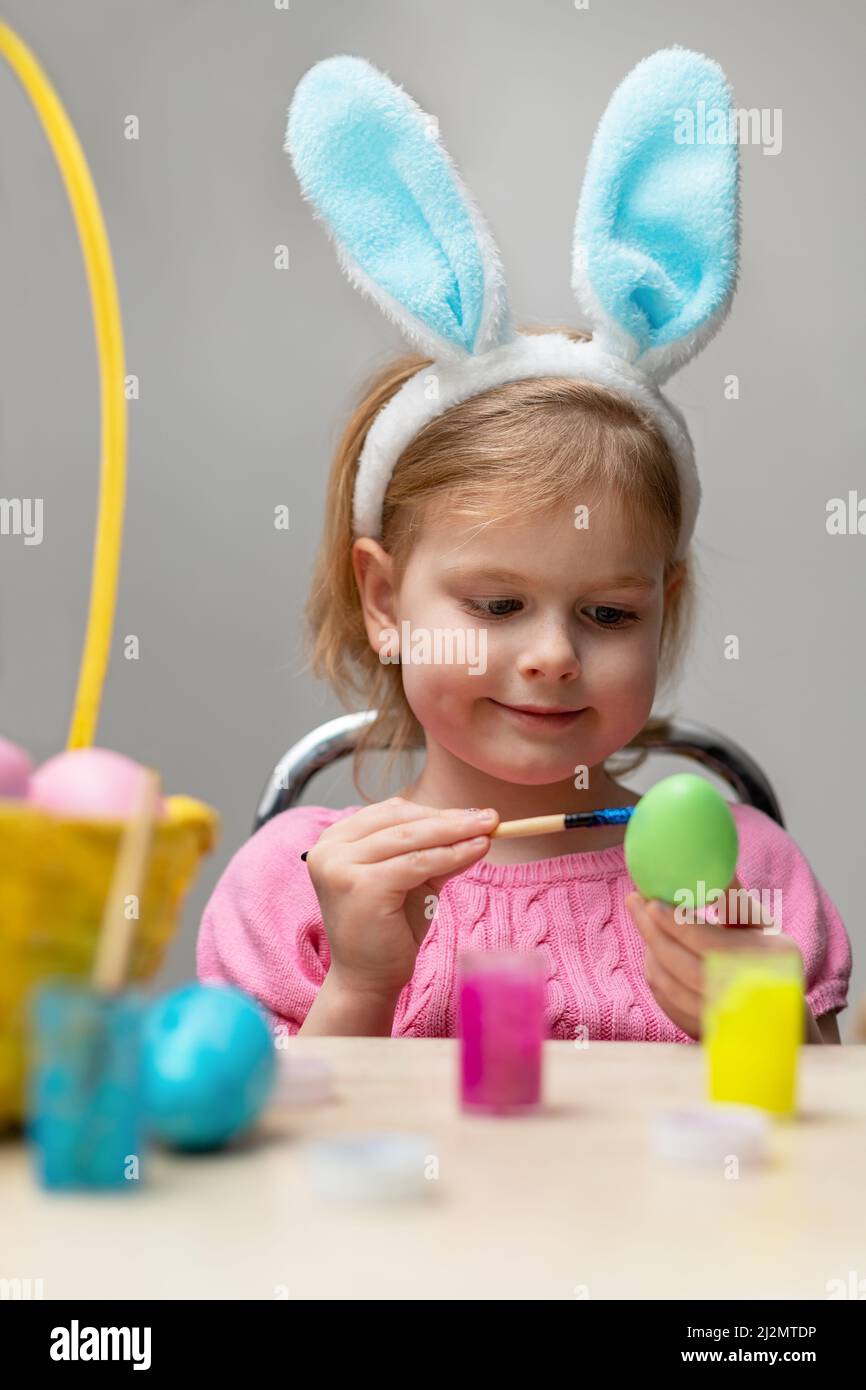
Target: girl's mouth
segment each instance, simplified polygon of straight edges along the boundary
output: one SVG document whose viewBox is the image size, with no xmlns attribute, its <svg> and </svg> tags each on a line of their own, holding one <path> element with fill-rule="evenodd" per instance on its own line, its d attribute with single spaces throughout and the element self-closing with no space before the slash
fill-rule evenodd
<svg viewBox="0 0 866 1390">
<path fill-rule="evenodd" d="M 533 706 L 512 706 L 491 699 L 491 703 L 504 713 L 510 719 L 526 728 L 533 728 L 537 730 L 565 731 L 572 727 L 578 720 L 584 709 L 573 710 L 559 709 L 555 707 Z"/>
</svg>

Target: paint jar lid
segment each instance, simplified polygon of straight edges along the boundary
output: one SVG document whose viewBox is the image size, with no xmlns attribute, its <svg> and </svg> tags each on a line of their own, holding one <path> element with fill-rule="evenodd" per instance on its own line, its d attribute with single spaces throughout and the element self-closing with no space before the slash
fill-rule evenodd
<svg viewBox="0 0 866 1390">
<path fill-rule="evenodd" d="M 757 1164 L 766 1160 L 770 1125 L 768 1116 L 754 1107 L 718 1103 L 663 1111 L 655 1116 L 652 1128 L 653 1145 L 656 1152 L 675 1161 L 702 1163 L 722 1163 L 733 1156 L 742 1163 Z"/>
<path fill-rule="evenodd" d="M 290 1057 L 280 1060 L 274 1096 L 278 1102 L 287 1105 L 313 1105 L 323 1103 L 333 1099 L 332 1079 L 333 1067 L 322 1059 L 314 1057 Z"/>
<path fill-rule="evenodd" d="M 311 1185 L 320 1196 L 331 1199 L 366 1200 L 392 1202 L 428 1197 L 437 1185 L 430 1174 L 430 1164 L 436 1153 L 435 1143 L 429 1135 L 391 1131 L 370 1131 L 311 1141 L 304 1146 L 304 1154 Z"/>
</svg>

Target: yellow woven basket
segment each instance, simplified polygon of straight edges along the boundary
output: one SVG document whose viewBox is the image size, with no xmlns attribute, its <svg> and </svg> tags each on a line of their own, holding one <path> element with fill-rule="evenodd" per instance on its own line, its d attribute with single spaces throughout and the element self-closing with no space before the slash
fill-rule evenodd
<svg viewBox="0 0 866 1390">
<path fill-rule="evenodd" d="M 0 1124 L 22 1119 L 25 1075 L 25 1010 L 32 987 L 44 977 L 88 975 L 93 962 L 100 921 L 124 827 L 122 822 L 61 819 L 20 801 L 0 800 Z M 127 428 L 122 324 L 111 255 L 100 207 L 84 155 L 67 114 L 33 54 L 10 27 L 0 21 L 0 51 L 18 76 L 40 119 L 63 178 L 75 220 L 88 278 L 100 372 L 101 452 L 99 499 L 87 628 L 67 748 L 82 748 L 93 744 L 111 643 L 121 548 L 125 494 Z M 165 798 L 165 816 L 155 827 L 151 860 L 139 907 L 140 929 L 132 951 L 130 977 L 139 982 L 155 975 L 179 919 L 182 901 L 203 856 L 214 846 L 219 821 L 213 808 L 183 795 Z"/>
</svg>

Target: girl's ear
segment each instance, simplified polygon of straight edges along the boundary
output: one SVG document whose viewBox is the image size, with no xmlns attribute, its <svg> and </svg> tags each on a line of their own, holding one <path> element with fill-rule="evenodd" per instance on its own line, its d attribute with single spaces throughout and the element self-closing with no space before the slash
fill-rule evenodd
<svg viewBox="0 0 866 1390">
<path fill-rule="evenodd" d="M 665 601 L 669 600 L 673 595 L 681 586 L 685 578 L 686 570 L 686 561 L 679 561 L 672 565 L 665 580 L 664 591 L 664 595 Z"/>
<path fill-rule="evenodd" d="M 484 352 L 512 338 L 504 279 L 498 249 L 438 137 L 436 121 L 421 110 L 407 93 L 363 59 L 338 55 L 315 64 L 300 80 L 290 107 L 285 144 L 303 191 L 333 238 L 342 267 L 352 283 L 375 300 L 386 315 L 429 357 L 447 360 Z"/>
<path fill-rule="evenodd" d="M 698 352 L 719 329 L 729 309 L 737 278 L 739 243 L 739 170 L 736 118 L 727 81 L 720 67 L 702 54 L 677 47 L 656 52 L 638 64 L 615 91 L 597 129 L 587 166 L 575 225 L 572 284 L 601 348 L 626 358 L 660 384 Z"/>
<path fill-rule="evenodd" d="M 370 538 L 355 540 L 352 547 L 352 562 L 368 639 L 372 648 L 383 658 L 393 656 L 392 649 L 397 644 L 396 597 L 393 581 L 393 560 L 378 542 Z"/>
</svg>

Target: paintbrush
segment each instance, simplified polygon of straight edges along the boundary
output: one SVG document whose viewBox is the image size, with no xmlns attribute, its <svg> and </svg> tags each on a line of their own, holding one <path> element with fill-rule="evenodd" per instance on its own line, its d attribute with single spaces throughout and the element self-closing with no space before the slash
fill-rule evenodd
<svg viewBox="0 0 866 1390">
<path fill-rule="evenodd" d="M 512 838 L 533 836 L 593 826 L 626 824 L 637 807 L 629 806 L 620 808 L 600 809 L 589 812 L 573 813 L 561 813 L 502 822 L 491 833 L 491 838 Z M 305 862 L 307 855 L 306 850 L 300 856 Z"/>
<path fill-rule="evenodd" d="M 624 824 L 629 820 L 636 808 L 632 806 L 618 808 L 600 809 L 588 812 L 574 813 L 560 813 L 502 822 L 491 832 L 491 838 L 513 838 L 539 835 L 592 826 Z"/>
</svg>

